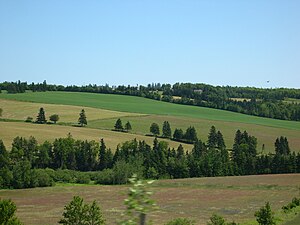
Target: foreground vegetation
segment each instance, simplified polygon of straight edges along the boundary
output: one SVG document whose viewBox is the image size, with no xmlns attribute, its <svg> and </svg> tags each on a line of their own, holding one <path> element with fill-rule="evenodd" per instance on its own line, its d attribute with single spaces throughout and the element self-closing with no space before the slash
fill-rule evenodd
<svg viewBox="0 0 300 225">
<path fill-rule="evenodd" d="M 155 224 L 165 224 L 169 221 L 179 217 L 187 218 L 193 221 L 197 224 L 205 224 L 210 221 L 210 217 L 215 213 L 223 217 L 228 221 L 234 221 L 239 224 L 252 225 L 257 224 L 254 214 L 269 201 L 277 224 L 285 224 L 285 221 L 292 221 L 299 209 L 293 209 L 287 214 L 283 212 L 282 206 L 288 205 L 295 196 L 298 196 L 299 191 L 298 187 L 300 178 L 298 174 L 286 174 L 284 175 L 268 175 L 233 177 L 201 178 L 169 180 L 162 180 L 156 181 L 150 186 L 150 190 L 154 193 L 152 197 L 157 204 L 158 209 L 148 214 L 147 218 Z M 80 195 L 87 203 L 91 203 L 95 200 L 99 203 L 104 217 L 107 224 L 114 224 L 125 209 L 123 202 L 128 192 L 128 185 L 103 186 L 93 185 L 64 185 L 58 184 L 53 187 L 44 188 L 13 190 L 0 190 L 1 199 L 12 199 L 16 204 L 18 208 L 17 213 L 18 218 L 25 224 L 56 224 L 62 217 L 64 206 L 68 204 L 74 196 Z"/>
</svg>

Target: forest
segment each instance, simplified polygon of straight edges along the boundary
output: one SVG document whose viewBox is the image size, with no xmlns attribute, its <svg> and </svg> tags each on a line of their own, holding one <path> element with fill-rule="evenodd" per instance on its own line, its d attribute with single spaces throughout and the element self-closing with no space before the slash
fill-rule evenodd
<svg viewBox="0 0 300 225">
<path fill-rule="evenodd" d="M 39 145 L 34 137 L 27 138 L 17 137 L 13 140 L 10 152 L 7 150 L 2 141 L 0 141 L 0 188 L 30 188 L 40 186 L 51 186 L 55 182 L 78 183 L 89 183 L 91 180 L 99 184 L 120 184 L 127 183 L 132 174 L 136 174 L 141 178 L 150 179 L 175 178 L 229 176 L 234 176 L 260 174 L 295 173 L 300 173 L 300 154 L 291 151 L 286 137 L 278 137 L 275 141 L 275 154 L 257 154 L 257 139 L 244 131 L 237 130 L 235 134 L 234 143 L 230 152 L 226 147 L 221 132 L 212 126 L 206 143 L 197 139 L 191 152 L 185 151 L 181 144 L 177 149 L 169 148 L 165 141 L 159 141 L 155 137 L 152 147 L 143 141 L 132 140 L 121 144 L 113 151 L 107 148 L 103 139 L 99 141 L 75 140 L 70 133 L 66 138 L 57 138 L 52 142 L 46 141 Z"/>
<path fill-rule="evenodd" d="M 18 81 L 16 82 L 6 82 L 0 83 L 0 91 L 5 90 L 9 93 L 22 93 L 28 90 L 35 91 L 55 91 L 78 92 L 85 92 L 111 94 L 116 94 L 136 96 L 180 104 L 191 105 L 214 108 L 236 112 L 251 115 L 286 120 L 300 121 L 300 106 L 299 102 L 300 96 L 300 90 L 288 88 L 266 88 L 244 87 L 218 86 L 214 86 L 206 84 L 176 83 L 174 85 L 168 84 L 153 83 L 146 86 L 141 85 L 131 86 L 126 86 L 122 85 L 118 86 L 101 85 L 91 84 L 83 86 L 72 85 L 68 86 L 47 84 L 47 82 L 39 83 L 30 83 Z"/>
</svg>

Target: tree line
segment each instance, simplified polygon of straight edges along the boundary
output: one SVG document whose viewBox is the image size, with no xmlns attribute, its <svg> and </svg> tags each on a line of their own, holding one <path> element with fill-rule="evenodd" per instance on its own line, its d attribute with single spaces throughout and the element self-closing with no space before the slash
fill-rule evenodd
<svg viewBox="0 0 300 225">
<path fill-rule="evenodd" d="M 109 148 L 107 148 L 103 139 L 99 142 L 75 140 L 70 134 L 65 138 L 58 138 L 52 142 L 46 141 L 39 145 L 34 137 L 27 138 L 17 137 L 13 140 L 11 151 L 7 151 L 2 141 L 0 141 L 0 187 L 24 188 L 47 185 L 52 185 L 53 180 L 63 179 L 56 177 L 62 175 L 52 171 L 62 171 L 66 169 L 70 171 L 98 171 L 88 174 L 89 178 L 81 178 L 79 173 L 79 180 L 92 180 L 100 184 L 119 184 L 126 183 L 131 175 L 135 173 L 142 177 L 149 179 L 226 176 L 261 174 L 288 173 L 300 172 L 300 153 L 291 152 L 286 137 L 278 137 L 275 142 L 275 154 L 257 154 L 257 139 L 244 131 L 237 130 L 231 152 L 227 150 L 221 133 L 213 125 L 209 133 L 207 143 L 200 140 L 195 141 L 191 152 L 185 151 L 182 145 L 175 149 L 168 146 L 167 142 L 161 141 L 155 138 L 151 147 L 144 141 L 131 140 L 118 145 L 114 152 Z"/>
<path fill-rule="evenodd" d="M 286 120 L 300 121 L 300 104 L 292 101 L 290 102 L 284 100 L 288 98 L 300 99 L 300 90 L 288 88 L 265 88 L 243 87 L 219 86 L 214 86 L 205 84 L 177 83 L 173 85 L 169 84 L 152 83 L 146 86 L 141 85 L 133 86 L 126 86 L 122 85 L 116 86 L 90 84 L 83 86 L 78 86 L 74 85 L 68 86 L 47 84 L 46 81 L 37 84 L 17 81 L 18 82 L 6 82 L 0 83 L 0 90 L 7 90 L 8 93 L 22 93 L 27 90 L 36 91 L 61 91 L 84 92 L 111 94 L 117 94 L 137 96 L 174 103 L 192 105 L 220 109 L 257 116 L 264 117 Z"/>
</svg>

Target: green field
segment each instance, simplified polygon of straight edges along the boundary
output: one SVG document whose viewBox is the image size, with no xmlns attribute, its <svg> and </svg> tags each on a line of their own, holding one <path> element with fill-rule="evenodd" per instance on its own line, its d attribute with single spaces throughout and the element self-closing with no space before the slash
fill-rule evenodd
<svg viewBox="0 0 300 225">
<path fill-rule="evenodd" d="M 180 105 L 178 104 L 168 103 L 139 97 L 118 95 L 85 93 L 65 92 L 28 92 L 21 94 L 0 94 L 0 98 L 10 99 L 33 102 L 70 105 L 81 106 L 105 109 L 117 111 L 147 114 L 178 116 L 182 117 L 203 119 L 224 121 L 231 122 L 236 122 L 268 126 L 289 129 L 300 130 L 300 122 L 277 120 L 246 115 L 232 112 L 201 107 Z"/>
<path fill-rule="evenodd" d="M 131 135 L 125 134 L 120 135 L 112 131 L 107 141 L 114 147 L 116 142 L 122 142 L 125 140 L 130 140 L 135 135 L 139 138 L 149 133 L 149 128 L 152 122 L 157 122 L 162 128 L 162 123 L 166 120 L 170 122 L 172 129 L 179 128 L 184 130 L 190 126 L 194 126 L 201 140 L 206 141 L 209 130 L 212 125 L 222 132 L 227 148 L 232 148 L 235 133 L 237 129 L 244 130 L 258 139 L 258 152 L 260 152 L 264 143 L 265 149 L 264 153 L 273 152 L 275 139 L 280 136 L 287 136 L 291 149 L 296 152 L 300 152 L 300 122 L 286 121 L 250 116 L 226 111 L 200 107 L 181 105 L 163 102 L 137 97 L 118 95 L 113 95 L 82 93 L 58 92 L 42 92 L 36 93 L 28 92 L 23 94 L 0 94 L 0 108 L 3 108 L 3 114 L 2 118 L 13 120 L 23 120 L 28 116 L 35 118 L 39 108 L 44 106 L 47 116 L 55 113 L 59 114 L 61 118 L 59 122 L 66 125 L 71 125 L 77 122 L 79 112 L 83 108 L 85 108 L 88 120 L 88 124 L 87 128 L 91 128 L 99 130 L 111 130 L 115 124 L 116 118 L 121 118 L 123 122 L 130 121 L 132 128 Z M 17 134 L 17 128 L 24 127 L 25 136 L 39 134 L 41 126 L 35 126 L 31 127 L 29 132 L 27 124 L 18 123 L 17 127 L 9 126 L 9 134 Z M 11 142 L 6 133 L 3 129 L 0 134 L 6 143 Z M 66 136 L 65 131 L 68 128 L 58 128 L 57 135 Z M 172 147 L 179 144 L 170 143 Z M 89 139 L 85 134 L 80 136 Z M 49 135 L 49 139 L 54 138 L 53 135 Z M 45 140 L 46 136 L 40 139 Z"/>
<path fill-rule="evenodd" d="M 252 225 L 256 225 L 254 214 L 267 201 L 271 203 L 272 210 L 276 212 L 275 217 L 279 219 L 283 218 L 281 211 L 281 207 L 290 202 L 293 197 L 298 196 L 299 192 L 299 188 L 300 174 L 286 174 L 284 175 L 270 175 L 231 177 L 203 178 L 170 180 L 162 180 L 154 182 L 151 189 L 154 193 L 152 198 L 157 202 L 159 209 L 147 216 L 156 224 L 160 225 L 174 218 L 181 217 L 187 217 L 194 220 L 199 224 L 206 224 L 212 214 L 216 213 L 223 216 L 230 221 L 233 220 L 242 224 Z M 124 209 L 124 200 L 126 197 L 128 186 L 124 185 L 107 186 L 93 185 L 58 185 L 54 187 L 16 190 L 0 190 L 0 194 L 1 198 L 10 198 L 15 202 L 18 208 L 17 215 L 25 224 L 35 225 L 48 224 L 56 224 L 61 217 L 63 211 L 63 207 L 71 200 L 73 195 L 79 195 L 89 202 L 97 200 L 101 207 L 108 224 L 114 224 Z M 277 224 L 281 224 L 285 221 L 283 221 Z"/>
</svg>

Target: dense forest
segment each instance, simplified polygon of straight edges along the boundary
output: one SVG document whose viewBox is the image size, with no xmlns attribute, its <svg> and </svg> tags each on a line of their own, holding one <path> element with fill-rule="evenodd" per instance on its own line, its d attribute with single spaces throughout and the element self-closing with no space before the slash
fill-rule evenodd
<svg viewBox="0 0 300 225">
<path fill-rule="evenodd" d="M 78 86 L 74 85 L 68 86 L 47 84 L 45 80 L 43 83 L 33 83 L 29 84 L 26 82 L 17 81 L 19 82 L 6 82 L 0 83 L 0 90 L 5 90 L 9 93 L 22 93 L 27 90 L 36 91 L 60 91 L 83 92 L 130 95 L 149 98 L 168 102 L 214 108 L 258 116 L 286 120 L 300 121 L 300 89 L 278 88 L 270 88 L 266 89 L 262 88 L 246 87 L 215 86 L 204 84 L 178 83 L 173 85 L 169 84 L 150 84 L 146 86 L 139 85 L 135 86 L 123 86 L 125 85 L 115 86 L 90 84 L 85 86 Z"/>
<path fill-rule="evenodd" d="M 7 150 L 2 141 L 0 141 L 0 188 L 27 188 L 41 186 L 51 186 L 55 182 L 67 182 L 88 183 L 92 180 L 100 184 L 119 184 L 126 183 L 131 175 L 136 173 L 140 177 L 148 179 L 202 177 L 281 173 L 293 173 L 300 172 L 300 153 L 296 154 L 290 150 L 287 138 L 283 137 L 277 138 L 275 142 L 275 154 L 257 154 L 257 139 L 246 132 L 236 131 L 233 147 L 231 151 L 227 150 L 221 133 L 213 126 L 209 133 L 207 143 L 197 139 L 191 152 L 185 151 L 181 145 L 176 149 L 171 149 L 165 141 L 159 142 L 155 137 L 152 147 L 143 141 L 132 140 L 119 145 L 114 152 L 106 146 L 102 138 L 100 142 L 76 140 L 69 134 L 66 138 L 59 138 L 52 142 L 46 141 L 39 145 L 34 137 L 27 138 L 17 137 L 13 140 L 10 152 Z"/>
</svg>

